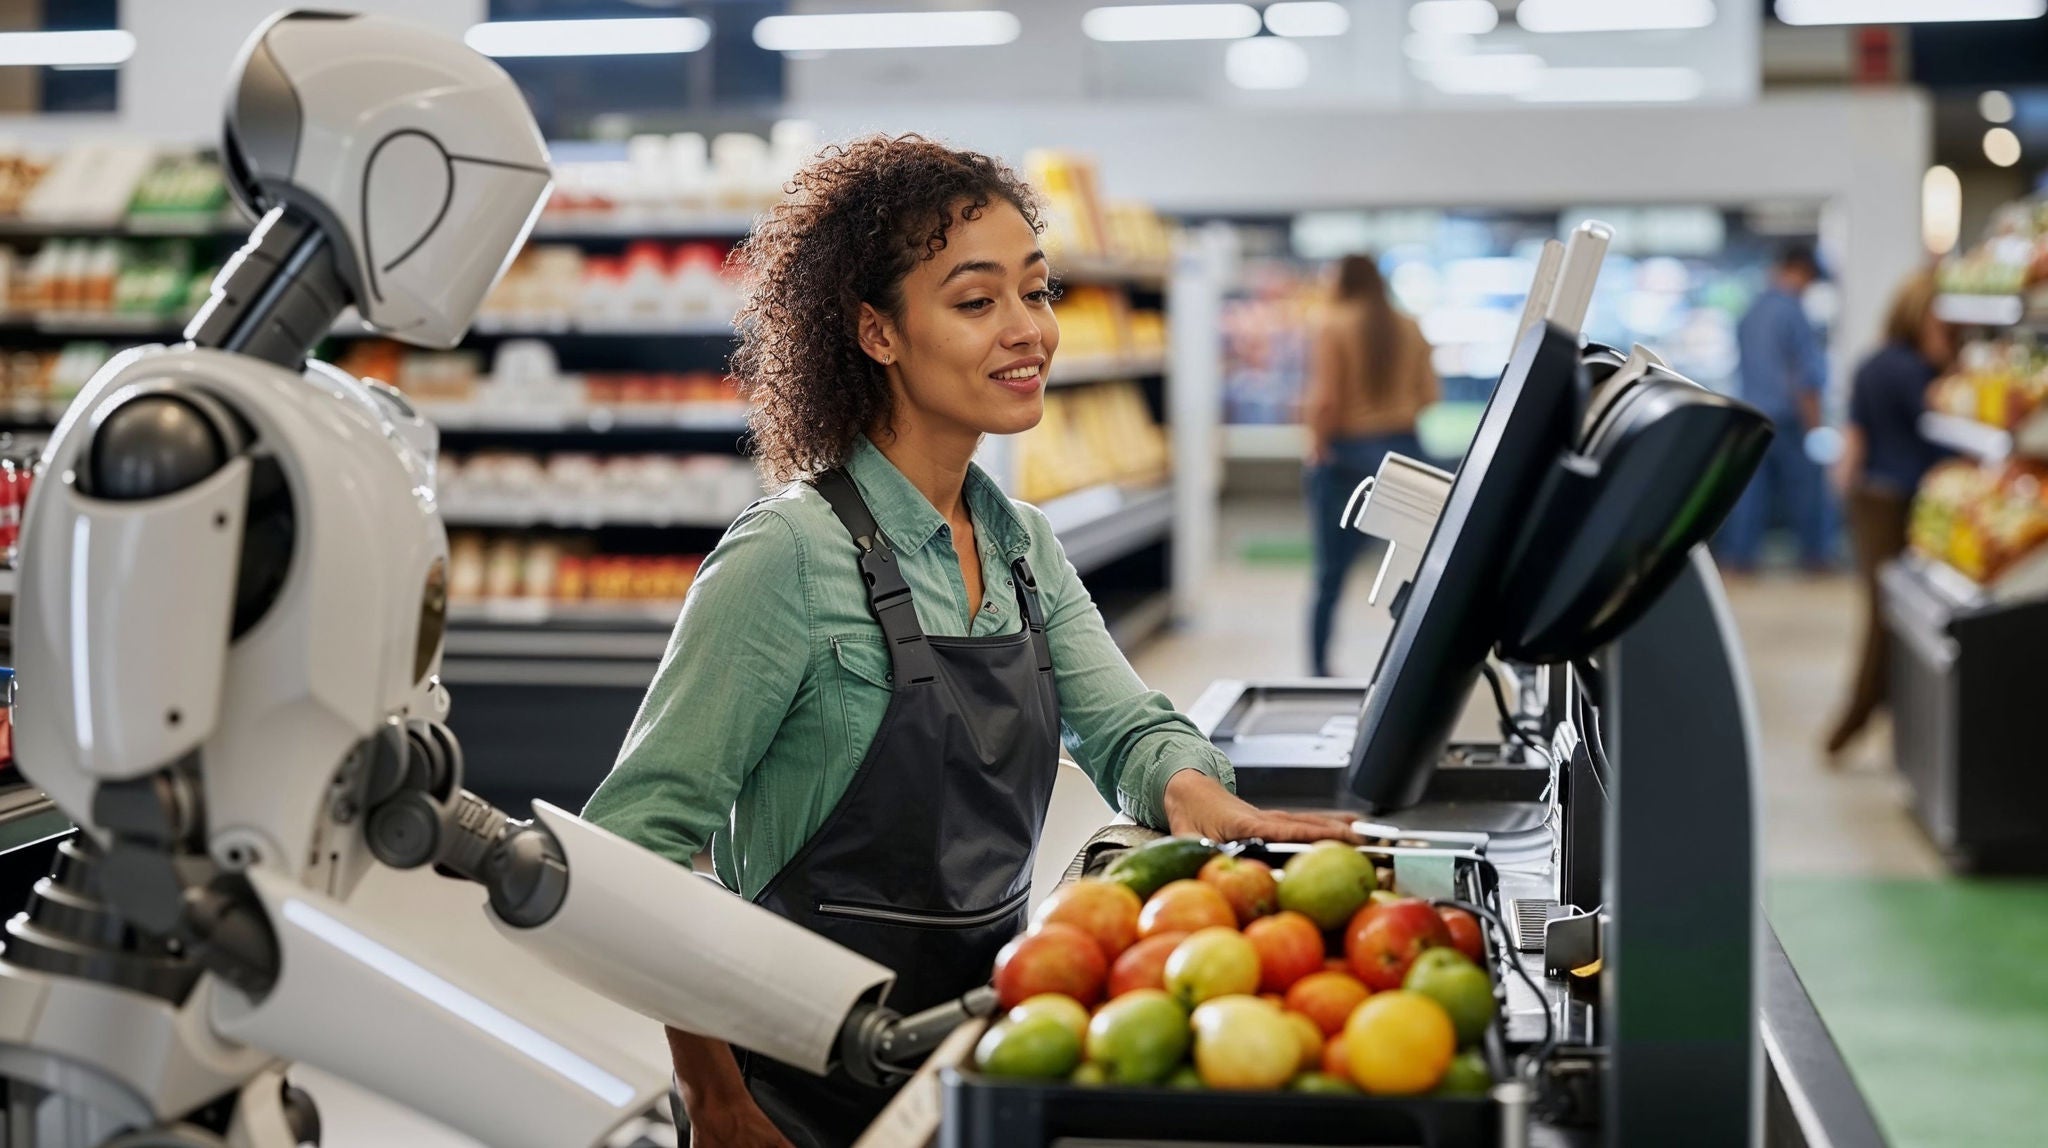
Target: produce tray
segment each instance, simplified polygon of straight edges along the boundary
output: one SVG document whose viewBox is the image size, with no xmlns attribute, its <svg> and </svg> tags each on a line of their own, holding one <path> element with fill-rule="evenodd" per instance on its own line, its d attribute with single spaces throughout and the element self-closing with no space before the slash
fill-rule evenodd
<svg viewBox="0 0 2048 1148">
<path fill-rule="evenodd" d="M 1255 1092 L 1194 1091 L 1159 1087 L 1083 1087 L 1064 1082 L 993 1078 L 963 1067 L 943 1070 L 940 1148 L 1045 1148 L 1064 1138 L 1110 1139 L 1133 1144 L 1350 1145 L 1371 1148 L 1495 1148 L 1500 1142 L 1500 1111 L 1490 1096 L 1342 1096 L 1281 1091 Z M 1085 848 L 1075 867 L 1096 874 L 1132 840 L 1127 836 Z M 1456 882 L 1462 896 L 1478 901 L 1489 891 L 1477 863 L 1460 858 Z M 1500 973 L 1497 940 L 1488 929 L 1483 964 L 1498 990 Z M 1280 867 L 1288 854 L 1254 846 L 1240 853 Z M 1487 1044 L 1500 1049 L 1505 1035 L 1498 1015 Z"/>
</svg>

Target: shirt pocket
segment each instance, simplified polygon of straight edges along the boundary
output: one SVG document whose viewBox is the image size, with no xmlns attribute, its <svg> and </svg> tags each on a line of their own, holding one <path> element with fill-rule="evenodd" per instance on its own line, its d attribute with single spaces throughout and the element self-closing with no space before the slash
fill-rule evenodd
<svg viewBox="0 0 2048 1148">
<path fill-rule="evenodd" d="M 830 639 L 837 668 L 836 683 L 840 701 L 842 728 L 850 756 L 857 761 L 864 757 L 876 733 L 893 691 L 893 677 L 891 659 L 884 640 L 879 637 L 843 636 Z"/>
</svg>

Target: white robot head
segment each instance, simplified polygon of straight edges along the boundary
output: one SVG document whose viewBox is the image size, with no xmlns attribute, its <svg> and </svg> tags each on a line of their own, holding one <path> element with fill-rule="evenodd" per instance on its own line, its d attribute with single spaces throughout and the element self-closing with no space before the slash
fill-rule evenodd
<svg viewBox="0 0 2048 1148">
<path fill-rule="evenodd" d="M 303 210 L 334 240 L 340 272 L 368 324 L 395 338 L 430 347 L 450 347 L 461 338 L 486 293 L 522 244 L 551 187 L 550 160 L 530 110 L 504 70 L 451 37 L 377 16 L 298 11 L 282 13 L 264 24 L 245 44 L 228 97 L 224 153 L 229 187 L 243 208 L 258 216 L 281 204 Z"/>
</svg>

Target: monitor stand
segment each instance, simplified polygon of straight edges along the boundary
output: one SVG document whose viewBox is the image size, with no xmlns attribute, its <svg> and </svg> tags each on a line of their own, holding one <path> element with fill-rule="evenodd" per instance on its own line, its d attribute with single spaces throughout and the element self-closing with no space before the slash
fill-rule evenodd
<svg viewBox="0 0 2048 1148">
<path fill-rule="evenodd" d="M 1762 914 L 1757 885 L 1760 822 L 1754 704 L 1735 628 L 1717 572 L 1702 547 L 1657 604 L 1613 645 L 1602 660 L 1601 723 L 1611 774 L 1602 863 L 1607 919 L 1600 1012 L 1609 1048 L 1604 1127 L 1606 1144 L 1666 1143 L 1681 1128 L 1686 1144 L 1759 1145 L 1762 1107 L 1757 989 Z"/>
</svg>

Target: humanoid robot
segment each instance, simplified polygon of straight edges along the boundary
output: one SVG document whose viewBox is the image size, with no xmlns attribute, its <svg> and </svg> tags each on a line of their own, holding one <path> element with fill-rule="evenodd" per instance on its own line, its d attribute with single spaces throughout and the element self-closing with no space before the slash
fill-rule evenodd
<svg viewBox="0 0 2048 1148">
<path fill-rule="evenodd" d="M 7 1080 L 5 1145 L 262 1146 L 318 1141 L 316 1108 L 283 1074 L 294 1061 L 319 1067 L 495 1146 L 600 1144 L 656 1102 L 668 1081 L 600 1036 L 564 1024 L 352 898 L 373 866 L 421 883 L 458 879 L 482 886 L 497 930 L 568 977 L 649 1017 L 820 1072 L 835 1066 L 869 1080 L 920 1054 L 985 998 L 902 1020 L 881 1005 L 893 974 L 561 810 L 537 803 L 532 822 L 515 821 L 462 788 L 462 753 L 442 722 L 450 701 L 439 683 L 448 552 L 434 497 L 435 432 L 393 391 L 305 357 L 348 306 L 375 330 L 422 346 L 452 346 L 527 233 L 550 189 L 548 157 L 529 110 L 501 68 L 455 41 L 386 18 L 287 12 L 252 35 L 231 78 L 223 156 L 233 195 L 260 222 L 178 344 L 117 355 L 80 394 L 51 438 L 26 520 L 16 614 L 17 748 L 21 770 L 81 827 L 8 931 L 0 973 L 0 1078 Z"/>
</svg>

